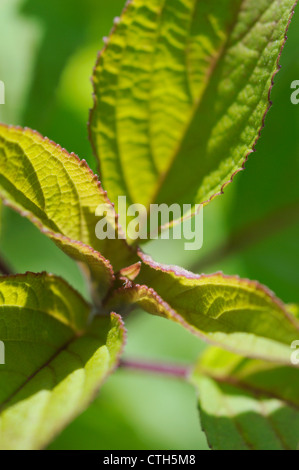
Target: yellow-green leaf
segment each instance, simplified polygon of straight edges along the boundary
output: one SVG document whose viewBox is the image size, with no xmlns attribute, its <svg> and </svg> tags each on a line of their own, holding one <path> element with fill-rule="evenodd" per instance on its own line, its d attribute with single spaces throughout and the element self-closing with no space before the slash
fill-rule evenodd
<svg viewBox="0 0 299 470">
<path fill-rule="evenodd" d="M 106 377 L 116 366 L 123 347 L 125 334 L 121 318 L 114 314 L 110 317 L 91 317 L 90 307 L 75 291 L 59 278 L 45 274 L 29 274 L 0 278 L 0 338 L 5 347 L 5 364 L 0 366 L 0 449 L 41 449 L 92 401 Z"/>
<path fill-rule="evenodd" d="M 68 153 L 63 149 L 48 139 L 29 129 L 24 129 L 0 125 L 0 198 L 8 205 L 30 219 L 41 231 L 54 240 L 56 244 L 68 254 L 78 261 L 87 264 L 104 291 L 110 286 L 113 279 L 112 265 L 115 270 L 125 267 L 133 263 L 135 259 L 133 250 L 129 248 L 125 241 L 117 238 L 119 231 L 116 216 L 106 194 L 102 189 L 97 177 L 91 171 L 84 160 L 80 161 L 76 155 Z M 116 240 L 105 239 L 100 241 L 96 236 L 95 230 L 99 219 L 96 215 L 96 210 L 99 205 L 104 205 L 110 208 L 109 213 L 106 219 L 115 233 Z"/>
<path fill-rule="evenodd" d="M 198 390 L 201 422 L 209 443 L 214 450 L 298 450 L 299 440 L 299 402 L 298 397 L 299 373 L 297 369 L 263 361 L 247 359 L 217 348 L 208 348 L 198 363 L 191 377 L 192 382 Z"/>
<path fill-rule="evenodd" d="M 299 323 L 297 318 L 289 312 L 287 307 L 271 292 L 257 282 L 233 276 L 226 276 L 221 273 L 210 275 L 197 275 L 174 266 L 166 266 L 153 262 L 150 258 L 143 255 L 143 264 L 139 275 L 131 286 L 127 285 L 116 292 L 109 302 L 109 308 L 117 308 L 125 303 L 129 309 L 133 303 L 152 314 L 164 317 L 180 324 L 193 333 L 206 341 L 247 357 L 258 358 L 290 365 L 291 349 L 292 342 L 299 339 Z"/>
<path fill-rule="evenodd" d="M 253 151 L 269 106 L 269 94 L 278 65 L 279 58 L 295 0 L 167 0 L 130 0 L 97 61 L 94 73 L 95 102 L 90 121 L 90 132 L 93 145 L 100 162 L 101 178 L 115 204 L 119 195 L 126 195 L 128 204 L 142 202 L 148 209 L 151 203 L 205 204 L 223 189 L 243 166 L 249 154 Z"/>
</svg>

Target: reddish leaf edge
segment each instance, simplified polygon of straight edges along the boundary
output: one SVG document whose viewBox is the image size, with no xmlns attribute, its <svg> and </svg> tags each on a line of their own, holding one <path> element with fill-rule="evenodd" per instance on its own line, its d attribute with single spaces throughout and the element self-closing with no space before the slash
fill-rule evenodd
<svg viewBox="0 0 299 470">
<path fill-rule="evenodd" d="M 114 18 L 114 24 L 109 34 L 106 38 L 107 40 L 101 50 L 99 50 L 97 56 L 95 64 L 92 70 L 92 75 L 90 79 L 92 86 L 92 98 L 93 106 L 89 110 L 89 116 L 88 120 L 87 125 L 88 138 L 92 148 L 93 153 L 96 159 L 99 172 L 101 171 L 100 157 L 95 143 L 93 138 L 91 129 L 91 125 L 96 108 L 97 104 L 96 89 L 95 81 L 94 80 L 94 76 L 100 60 L 102 56 L 108 47 L 109 39 L 117 30 L 118 25 L 121 19 L 128 9 L 134 0 L 127 0 L 125 5 L 119 17 Z"/>
<path fill-rule="evenodd" d="M 138 300 L 134 302 L 134 294 L 140 295 L 145 294 L 147 298 L 151 300 L 163 310 L 163 314 L 155 313 L 154 314 L 168 320 L 171 320 L 180 325 L 190 333 L 204 342 L 212 346 L 216 346 L 238 355 L 242 355 L 241 351 L 229 346 L 212 339 L 191 325 L 175 310 L 165 301 L 157 293 L 154 289 L 142 284 L 133 284 L 116 289 L 107 302 L 106 307 L 109 310 L 113 309 L 117 310 L 118 307 L 122 305 L 124 309 L 124 303 L 122 303 L 125 297 L 132 296 L 133 298 L 128 301 L 127 308 L 123 314 L 127 314 L 130 313 L 139 307 Z M 266 359 L 258 354 L 251 353 L 243 357 L 252 359 L 263 360 L 273 363 L 277 363 L 281 365 L 285 365 L 285 362 L 278 362 L 275 360 Z M 230 278 L 239 279 L 241 278 L 230 276 Z M 224 277 L 229 279 L 229 275 Z M 148 313 L 153 314 L 148 309 Z M 299 331 L 298 325 L 295 326 Z M 219 275 L 223 273 L 215 273 Z M 289 366 L 293 368 L 297 366 Z"/>
<path fill-rule="evenodd" d="M 257 136 L 250 151 L 246 154 L 244 159 L 239 168 L 234 172 L 232 174 L 229 180 L 224 183 L 219 191 L 206 200 L 196 204 L 206 206 L 218 196 L 223 195 L 226 188 L 229 185 L 233 182 L 237 174 L 245 170 L 246 168 L 246 164 L 252 154 L 257 152 L 256 147 L 266 125 L 266 118 L 273 104 L 271 97 L 272 91 L 275 84 L 275 78 L 281 69 L 280 60 L 288 38 L 287 34 L 299 0 L 296 0 L 292 8 L 291 9 L 289 19 L 286 27 L 284 39 L 278 56 L 276 62 L 276 69 L 271 78 L 271 85 L 268 92 L 268 105 L 262 118 L 261 126 L 257 134 Z M 91 125 L 97 104 L 96 87 L 94 80 L 94 76 L 100 60 L 109 45 L 109 40 L 113 34 L 115 34 L 121 19 L 128 9 L 134 0 L 127 0 L 126 4 L 117 20 L 112 28 L 103 47 L 98 53 L 95 65 L 93 69 L 93 73 L 90 79 L 91 80 L 93 92 L 92 93 L 93 106 L 89 111 L 89 119 L 87 124 L 88 136 L 92 149 L 98 165 L 99 171 L 101 171 L 100 158 L 92 136 Z M 197 213 L 193 210 L 189 216 L 192 217 Z"/>
<path fill-rule="evenodd" d="M 160 263 L 154 261 L 150 256 L 145 254 L 139 249 L 138 252 L 139 257 L 141 258 L 144 264 L 152 268 L 152 269 L 166 273 L 174 274 L 178 278 L 184 278 L 198 280 L 202 279 L 206 279 L 219 275 L 224 279 L 228 279 L 240 281 L 244 281 L 251 286 L 256 288 L 264 292 L 284 313 L 289 320 L 294 322 L 294 318 L 288 311 L 284 302 L 276 296 L 276 294 L 269 288 L 258 281 L 240 277 L 239 275 L 227 275 L 220 271 L 216 272 L 212 274 L 197 274 L 175 265 L 167 265 Z M 299 328 L 299 325 L 296 321 L 294 324 Z"/>
<path fill-rule="evenodd" d="M 0 280 L 2 279 L 15 280 L 24 280 L 29 277 L 33 279 L 50 278 L 58 281 L 63 284 L 83 303 L 90 311 L 90 312 L 85 331 L 80 332 L 76 331 L 71 328 L 74 334 L 73 340 L 69 341 L 71 342 L 74 341 L 82 336 L 88 329 L 92 321 L 95 317 L 92 312 L 92 305 L 72 286 L 63 278 L 59 276 L 50 273 L 44 272 L 36 273 L 28 271 L 28 272 L 20 274 L 12 275 L 7 275 L 0 276 Z M 122 345 L 118 354 L 117 355 L 116 362 L 113 368 L 109 372 L 101 383 L 100 386 L 101 386 L 108 376 L 112 374 L 120 365 L 121 358 L 124 352 L 127 342 L 127 330 L 124 323 L 123 318 L 117 313 L 110 311 L 110 320 L 115 319 L 117 322 L 123 338 Z M 99 318 L 102 316 L 96 316 Z"/>
<path fill-rule="evenodd" d="M 40 232 L 55 242 L 63 241 L 72 246 L 80 247 L 88 249 L 91 255 L 98 259 L 102 263 L 106 266 L 110 278 L 109 281 L 110 286 L 112 286 L 115 279 L 114 271 L 111 264 L 109 260 L 107 259 L 97 251 L 90 246 L 83 243 L 79 241 L 74 240 L 68 237 L 58 233 L 56 233 L 44 227 L 42 223 L 37 219 L 29 212 L 21 210 L 18 206 L 12 203 L 0 194 L 0 198 L 4 206 L 8 207 L 18 213 L 22 217 L 27 219 L 34 225 L 38 228 Z"/>
<path fill-rule="evenodd" d="M 230 351 L 236 354 L 241 353 L 233 347 L 225 346 L 210 338 L 199 330 L 191 325 L 152 288 L 144 284 L 139 284 L 126 280 L 123 286 L 111 292 L 104 303 L 104 307 L 107 311 L 127 306 L 126 314 L 138 308 L 138 295 L 141 299 L 143 294 L 161 309 L 157 308 L 155 314 L 162 317 L 172 320 L 179 324 L 192 334 L 207 343 Z M 183 278 L 199 280 L 200 279 L 208 279 L 215 276 L 219 276 L 223 279 L 241 281 L 261 291 L 273 301 L 287 320 L 299 331 L 299 323 L 293 315 L 286 309 L 286 305 L 277 297 L 273 291 L 259 282 L 243 278 L 237 275 L 225 275 L 220 271 L 213 274 L 195 274 L 177 266 L 171 266 L 160 264 L 152 260 L 150 256 L 146 255 L 139 251 L 139 254 L 143 262 L 155 270 L 175 275 L 178 279 Z M 248 358 L 257 359 L 266 360 L 258 354 L 251 354 Z M 136 293 L 137 301 L 133 299 Z M 276 362 L 270 360 L 268 362 Z"/>
<path fill-rule="evenodd" d="M 117 322 L 122 335 L 122 346 L 117 354 L 115 363 L 105 375 L 99 383 L 95 390 L 93 394 L 85 405 L 81 407 L 78 414 L 76 417 L 80 416 L 94 401 L 98 397 L 102 387 L 106 383 L 110 376 L 114 374 L 121 364 L 121 358 L 124 352 L 125 347 L 127 342 L 127 331 L 125 327 L 124 323 L 120 315 L 112 311 L 110 315 L 111 323 L 114 318 Z M 70 417 L 64 424 L 57 429 L 57 433 L 54 435 L 59 435 L 66 427 L 74 421 L 75 417 Z M 45 449 L 50 442 L 54 440 L 51 437 L 48 442 L 44 444 L 43 449 Z"/>
<path fill-rule="evenodd" d="M 0 198 L 4 205 L 12 209 L 24 217 L 30 220 L 41 232 L 49 237 L 89 249 L 90 253 L 102 261 L 110 272 L 111 278 L 111 286 L 114 280 L 114 272 L 111 264 L 109 260 L 105 258 L 102 254 L 95 250 L 90 246 L 81 242 L 80 240 L 73 240 L 70 238 L 61 234 L 54 232 L 44 227 L 42 223 L 33 216 L 30 212 L 21 210 L 18 206 L 14 204 L 0 194 Z M 66 149 L 47 137 L 42 135 L 37 131 L 27 127 L 16 126 L 0 123 L 0 126 L 7 129 L 11 129 L 23 132 L 21 133 L 29 132 L 35 135 L 42 141 L 52 145 L 55 147 L 70 159 L 74 160 L 86 171 L 90 178 L 90 182 L 93 183 L 104 198 L 107 204 L 114 208 L 115 204 L 111 202 L 106 191 L 103 189 L 102 184 L 98 179 L 98 175 L 94 174 L 86 161 L 73 152 L 69 153 Z M 120 236 L 120 239 L 126 248 L 135 254 L 137 249 L 129 245 L 121 235 L 123 235 L 123 231 L 118 221 L 119 219 L 119 214 L 115 213 L 116 228 Z"/>
</svg>

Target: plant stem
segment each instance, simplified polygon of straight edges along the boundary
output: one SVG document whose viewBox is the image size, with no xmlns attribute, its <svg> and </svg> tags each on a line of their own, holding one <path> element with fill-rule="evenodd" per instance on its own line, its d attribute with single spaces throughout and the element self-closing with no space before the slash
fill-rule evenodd
<svg viewBox="0 0 299 470">
<path fill-rule="evenodd" d="M 12 274 L 12 270 L 9 266 L 3 259 L 0 255 L 0 274 L 4 275 L 8 275 Z"/>
<path fill-rule="evenodd" d="M 144 372 L 159 374 L 167 376 L 170 376 L 182 379 L 186 379 L 189 375 L 191 367 L 185 366 L 180 366 L 172 364 L 151 363 L 138 361 L 122 360 L 120 364 L 121 368 Z"/>
</svg>

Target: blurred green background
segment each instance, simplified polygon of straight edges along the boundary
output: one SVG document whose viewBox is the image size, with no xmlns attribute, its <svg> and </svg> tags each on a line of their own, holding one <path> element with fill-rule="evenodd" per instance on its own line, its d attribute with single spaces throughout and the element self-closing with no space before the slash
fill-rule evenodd
<svg viewBox="0 0 299 470">
<path fill-rule="evenodd" d="M 245 171 L 238 175 L 222 196 L 213 201 L 204 211 L 204 246 L 200 252 L 184 252 L 183 241 L 154 241 L 143 248 L 158 261 L 180 265 L 188 269 L 208 273 L 220 270 L 257 280 L 265 284 L 287 303 L 299 302 L 299 277 L 298 273 L 299 247 L 299 107 L 290 104 L 291 82 L 299 79 L 299 16 L 297 12 L 289 31 L 289 38 L 281 59 L 282 69 L 276 77 L 272 94 L 273 106 L 266 119 L 266 127 L 258 144 L 256 153 L 251 156 Z M 120 15 L 125 0 L 52 0 L 51 4 L 37 0 L 0 0 L 0 78 L 6 85 L 6 106 L 0 106 L 0 120 L 5 123 L 24 125 L 35 129 L 87 160 L 92 168 L 96 167 L 87 137 L 88 109 L 92 106 L 90 77 L 97 53 L 103 44 L 102 37 L 109 34 L 114 17 Z M 106 383 L 95 403 L 51 444 L 50 449 L 158 449 L 207 449 L 207 444 L 199 424 L 194 390 L 187 384 L 171 379 L 120 370 Z M 43 236 L 26 220 L 4 208 L 1 226 L 0 251 L 16 272 L 35 271 L 46 271 L 61 275 L 86 296 L 87 290 L 80 272 L 76 265 Z M 178 326 L 137 311 L 127 320 L 129 337 L 125 356 L 132 358 L 192 364 L 205 346 Z"/>
</svg>

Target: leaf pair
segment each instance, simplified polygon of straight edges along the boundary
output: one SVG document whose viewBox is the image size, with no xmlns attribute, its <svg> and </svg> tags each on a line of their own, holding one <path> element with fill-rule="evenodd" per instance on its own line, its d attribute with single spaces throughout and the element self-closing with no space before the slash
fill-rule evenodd
<svg viewBox="0 0 299 470">
<path fill-rule="evenodd" d="M 42 232 L 49 237 L 67 254 L 84 266 L 94 287 L 97 306 L 92 307 L 62 279 L 46 274 L 34 274 L 0 277 L 0 338 L 5 348 L 5 364 L 0 367 L 0 449 L 38 449 L 43 447 L 91 402 L 105 379 L 116 367 L 125 342 L 125 330 L 119 315 L 94 316 L 100 307 L 102 299 L 113 284 L 115 279 L 112 263 L 116 270 L 134 261 L 137 255 L 122 239 L 108 240 L 98 240 L 95 235 L 96 209 L 102 203 L 109 208 L 110 219 L 105 218 L 117 235 L 119 229 L 113 208 L 98 180 L 85 163 L 34 131 L 0 125 L 0 196 L 3 202 L 31 220 Z"/>
<path fill-rule="evenodd" d="M 232 352 L 227 354 L 228 363 L 233 352 L 249 358 L 245 364 L 261 364 L 265 371 L 280 367 L 284 373 L 297 376 L 297 369 L 289 368 L 290 343 L 298 337 L 299 319 L 269 291 L 257 283 L 223 275 L 197 276 L 181 269 L 157 264 L 123 240 L 117 214 L 97 178 L 82 161 L 34 131 L 0 125 L 0 199 L 29 219 L 64 251 L 87 269 L 95 296 L 95 305 L 91 307 L 63 281 L 47 274 L 0 277 L 0 338 L 6 346 L 6 364 L 0 372 L 0 445 L 4 448 L 41 448 L 80 411 L 86 407 L 105 378 L 117 365 L 125 337 L 122 321 L 115 313 L 140 306 L 152 314 L 160 315 L 179 323 L 198 336 Z M 293 0 L 264 0 L 258 3 L 248 0 L 132 0 L 127 6 L 95 68 L 95 105 L 91 116 L 90 131 L 94 148 L 101 161 L 101 177 L 113 201 L 117 202 L 118 196 L 127 196 L 127 204 L 142 203 L 148 208 L 153 203 L 205 204 L 222 190 L 241 167 L 254 146 L 269 105 L 268 94 L 277 66 L 277 59 L 284 41 Z M 238 395 L 252 378 L 241 379 L 232 372 L 220 378 L 213 373 L 214 362 L 202 363 L 194 377 L 200 391 L 203 420 L 210 435 L 217 403 L 223 395 L 235 411 L 239 401 Z M 97 207 L 103 205 L 108 209 L 107 231 L 112 230 L 116 237 L 99 240 L 96 235 Z M 267 382 L 256 384 L 254 377 L 253 385 L 261 396 L 275 392 L 275 400 L 292 400 L 295 393 L 286 394 L 276 383 L 267 391 Z M 244 447 L 248 442 L 235 433 L 229 445 Z M 227 384 L 232 378 L 236 390 L 230 394 Z M 211 403 L 206 396 L 210 389 L 217 399 Z M 213 434 L 210 440 L 216 448 L 224 445 L 216 443 Z M 268 400 L 266 404 L 273 408 L 278 404 Z M 223 414 L 225 424 L 229 415 L 226 410 Z"/>
<path fill-rule="evenodd" d="M 94 316 L 89 305 L 61 279 L 45 274 L 38 275 L 28 274 L 0 278 L 0 336 L 5 345 L 6 364 L 0 373 L 0 424 L 1 448 L 41 448 L 73 418 L 88 405 L 107 376 L 117 365 L 125 340 L 123 323 L 118 315 Z M 241 363 L 262 364 L 261 376 L 265 378 L 260 394 L 271 395 L 277 390 L 277 398 L 296 404 L 294 380 L 298 381 L 298 369 L 289 367 L 289 342 L 298 336 L 298 321 L 291 313 L 262 287 L 236 278 L 226 278 L 220 275 L 209 277 L 198 277 L 186 272 L 176 272 L 169 267 L 149 265 L 146 259 L 139 276 L 147 278 L 149 286 L 154 284 L 149 280 L 157 275 L 157 286 L 162 285 L 163 299 L 150 287 L 137 285 L 117 290 L 109 300 L 111 305 L 108 311 L 115 307 L 123 310 L 126 303 L 138 305 L 153 314 L 158 314 L 181 324 L 192 332 L 210 341 L 248 356 L 258 357 L 272 361 L 281 361 L 280 365 L 263 361 L 240 359 Z M 233 372 L 224 361 L 215 361 L 216 373 L 210 377 L 221 382 L 226 380 L 231 383 Z M 208 379 L 202 362 L 194 378 L 204 404 L 207 397 L 201 387 Z M 245 326 L 248 313 L 260 324 L 260 328 Z M 242 384 L 251 391 L 255 382 L 241 376 Z M 290 386 L 284 391 L 284 376 Z M 224 357 L 230 358 L 230 353 L 220 350 Z M 269 318 L 262 322 L 261 317 L 266 313 Z M 263 376 L 268 369 L 271 380 Z M 182 293 L 185 300 L 181 304 Z M 280 371 L 276 378 L 276 368 Z M 278 331 L 277 322 L 281 325 Z"/>
</svg>

